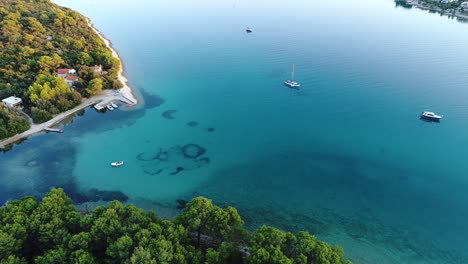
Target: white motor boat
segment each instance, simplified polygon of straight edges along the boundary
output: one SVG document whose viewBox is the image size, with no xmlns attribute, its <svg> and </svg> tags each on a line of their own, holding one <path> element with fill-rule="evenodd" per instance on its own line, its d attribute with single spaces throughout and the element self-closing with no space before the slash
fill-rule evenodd
<svg viewBox="0 0 468 264">
<path fill-rule="evenodd" d="M 106 108 L 109 110 L 113 111 L 114 109 L 111 105 L 107 105 Z"/>
<path fill-rule="evenodd" d="M 440 122 L 443 116 L 441 115 L 437 115 L 433 112 L 425 111 L 421 114 L 420 118 L 423 119 L 436 122 Z"/>
<path fill-rule="evenodd" d="M 112 167 L 116 167 L 124 165 L 124 161 L 115 161 L 117 162 L 113 162 L 111 163 Z"/>
<path fill-rule="evenodd" d="M 119 107 L 114 103 L 109 104 L 115 109 L 116 109 Z"/>
</svg>

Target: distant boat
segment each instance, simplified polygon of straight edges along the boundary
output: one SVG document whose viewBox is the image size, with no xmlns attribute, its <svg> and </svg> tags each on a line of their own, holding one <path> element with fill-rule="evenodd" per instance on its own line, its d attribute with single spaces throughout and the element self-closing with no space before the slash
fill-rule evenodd
<svg viewBox="0 0 468 264">
<path fill-rule="evenodd" d="M 119 107 L 114 103 L 109 104 L 115 109 L 116 109 Z"/>
<path fill-rule="evenodd" d="M 295 68 L 293 63 L 292 68 L 292 75 L 291 80 L 286 80 L 285 79 L 284 84 L 287 86 L 291 88 L 295 88 L 297 89 L 302 85 L 299 83 L 294 81 L 294 74 Z"/>
<path fill-rule="evenodd" d="M 247 27 L 246 30 L 247 33 L 251 33 L 254 31 L 249 27 Z"/>
<path fill-rule="evenodd" d="M 117 162 L 113 162 L 111 163 L 112 167 L 116 167 L 124 165 L 124 161 L 115 161 Z"/>
<path fill-rule="evenodd" d="M 436 115 L 436 114 L 432 112 L 425 111 L 421 114 L 420 118 L 422 119 L 436 122 L 440 122 L 443 116 L 441 115 Z"/>
<path fill-rule="evenodd" d="M 106 106 L 107 109 L 113 111 L 114 109 L 110 104 Z"/>
</svg>

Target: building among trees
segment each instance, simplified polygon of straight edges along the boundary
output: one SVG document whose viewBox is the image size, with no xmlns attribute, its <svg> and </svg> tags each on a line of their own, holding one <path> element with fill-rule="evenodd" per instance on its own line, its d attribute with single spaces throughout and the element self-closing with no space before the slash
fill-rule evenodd
<svg viewBox="0 0 468 264">
<path fill-rule="evenodd" d="M 7 106 L 7 107 L 14 108 L 21 108 L 22 106 L 22 99 L 14 96 L 11 96 L 2 100 L 3 104 Z"/>
</svg>

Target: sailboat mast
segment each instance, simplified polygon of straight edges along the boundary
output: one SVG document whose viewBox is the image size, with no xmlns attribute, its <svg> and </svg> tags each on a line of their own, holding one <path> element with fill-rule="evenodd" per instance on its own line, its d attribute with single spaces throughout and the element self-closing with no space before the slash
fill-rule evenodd
<svg viewBox="0 0 468 264">
<path fill-rule="evenodd" d="M 292 66 L 292 79 L 290 80 L 294 81 L 294 63 Z"/>
</svg>

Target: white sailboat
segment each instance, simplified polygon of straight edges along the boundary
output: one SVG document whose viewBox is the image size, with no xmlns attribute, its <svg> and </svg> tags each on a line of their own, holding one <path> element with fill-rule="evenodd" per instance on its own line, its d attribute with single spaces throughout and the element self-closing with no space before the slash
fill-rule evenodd
<svg viewBox="0 0 468 264">
<path fill-rule="evenodd" d="M 285 79 L 284 84 L 287 86 L 291 88 L 298 88 L 302 85 L 299 83 L 294 81 L 294 74 L 295 68 L 293 63 L 292 68 L 292 73 L 291 80 L 286 80 Z"/>
</svg>

